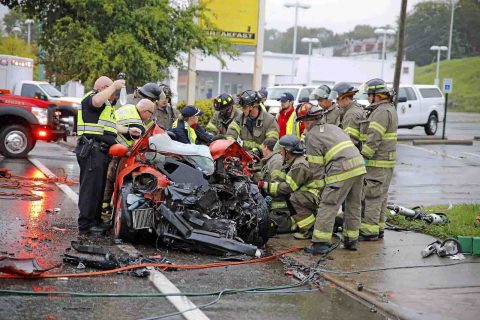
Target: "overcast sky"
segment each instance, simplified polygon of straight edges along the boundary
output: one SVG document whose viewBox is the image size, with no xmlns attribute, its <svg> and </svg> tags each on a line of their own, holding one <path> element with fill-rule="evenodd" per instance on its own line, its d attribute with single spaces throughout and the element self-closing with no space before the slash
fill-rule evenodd
<svg viewBox="0 0 480 320">
<path fill-rule="evenodd" d="M 383 26 L 389 24 L 395 27 L 395 23 L 400 13 L 401 0 L 299 0 L 300 3 L 310 5 L 310 9 L 299 9 L 298 16 L 298 25 L 309 27 L 323 27 L 331 30 L 337 33 L 342 33 L 350 31 L 357 25 L 362 24 L 367 24 L 373 26 Z M 283 4 L 290 3 L 294 3 L 298 0 L 266 0 L 266 28 L 284 31 L 294 25 L 294 8 L 286 8 Z M 423 0 L 408 0 L 407 11 L 409 11 L 418 3 Z"/>
</svg>

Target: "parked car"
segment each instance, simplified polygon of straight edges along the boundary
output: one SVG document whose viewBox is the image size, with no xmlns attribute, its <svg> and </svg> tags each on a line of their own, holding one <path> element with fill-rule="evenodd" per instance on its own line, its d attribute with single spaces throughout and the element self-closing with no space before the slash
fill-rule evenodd
<svg viewBox="0 0 480 320">
<path fill-rule="evenodd" d="M 267 99 L 265 105 L 269 113 L 276 114 L 279 112 L 281 103 L 276 99 L 279 99 L 284 92 L 288 92 L 294 96 L 295 100 L 294 104 L 295 106 L 302 102 L 308 101 L 310 93 L 317 87 L 313 86 L 292 85 L 280 85 L 267 88 L 268 94 Z"/>
<path fill-rule="evenodd" d="M 440 89 L 434 85 L 400 85 L 398 96 L 397 112 L 399 121 L 399 128 L 406 128 L 411 129 L 418 126 L 424 127 L 426 135 L 435 135 L 438 128 L 438 123 L 442 121 L 444 112 L 444 98 Z M 362 89 L 356 94 L 355 98 L 360 104 L 369 105 L 365 92 L 364 94 Z"/>
</svg>

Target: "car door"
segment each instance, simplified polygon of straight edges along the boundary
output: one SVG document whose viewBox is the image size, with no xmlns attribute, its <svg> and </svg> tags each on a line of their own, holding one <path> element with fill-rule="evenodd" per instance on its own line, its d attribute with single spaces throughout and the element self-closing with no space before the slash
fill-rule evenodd
<svg viewBox="0 0 480 320">
<path fill-rule="evenodd" d="M 407 100 L 404 102 L 399 102 L 397 105 L 397 111 L 399 123 L 399 126 L 405 126 L 419 124 L 418 119 L 420 111 L 420 106 L 418 98 L 414 91 L 412 87 L 400 87 L 398 96 L 400 101 L 402 97 Z"/>
</svg>

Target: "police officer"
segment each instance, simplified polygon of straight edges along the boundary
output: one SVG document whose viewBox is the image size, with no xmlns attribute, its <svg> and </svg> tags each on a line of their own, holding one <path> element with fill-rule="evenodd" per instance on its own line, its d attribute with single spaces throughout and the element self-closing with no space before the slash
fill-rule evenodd
<svg viewBox="0 0 480 320">
<path fill-rule="evenodd" d="M 168 129 L 176 136 L 175 140 L 187 144 L 199 144 L 202 142 L 207 143 L 211 141 L 211 135 L 206 132 L 198 123 L 200 115 L 203 115 L 203 111 L 199 109 L 192 105 L 187 105 L 182 109 L 179 117 L 173 124 L 171 129 Z M 200 140 L 200 136 L 202 137 Z"/>
<path fill-rule="evenodd" d="M 360 150 L 361 148 L 360 125 L 365 119 L 365 113 L 362 106 L 356 103 L 353 99 L 354 95 L 358 92 L 353 86 L 345 82 L 339 82 L 333 87 L 329 96 L 329 100 L 336 100 L 340 111 L 339 125 L 350 137 L 355 146 Z"/>
<path fill-rule="evenodd" d="M 292 134 L 300 138 L 302 133 L 300 127 L 300 123 L 296 121 L 296 114 L 294 106 L 294 102 L 295 98 L 288 92 L 284 92 L 278 100 L 280 101 L 281 105 L 280 111 L 277 115 L 277 120 L 279 128 L 279 138 L 283 137 L 285 135 L 290 135 Z"/>
<path fill-rule="evenodd" d="M 215 135 L 225 135 L 230 124 L 235 118 L 241 116 L 241 111 L 234 107 L 234 101 L 232 96 L 225 93 L 220 94 L 220 95 L 213 99 L 213 105 L 215 112 L 206 127 L 207 130 Z"/>
<path fill-rule="evenodd" d="M 326 123 L 321 123 L 322 112 L 320 107 L 304 104 L 298 113 L 298 119 L 304 122 L 307 132 L 305 139 L 306 143 L 306 154 L 312 180 L 309 187 L 323 188 L 313 232 L 312 245 L 304 248 L 306 252 L 314 254 L 324 254 L 330 251 L 330 243 L 336 215 L 343 201 L 345 201 L 345 207 L 343 233 L 344 237 L 344 248 L 350 250 L 356 250 L 361 216 L 362 177 L 366 172 L 363 157 L 342 129 L 337 126 Z"/>
<path fill-rule="evenodd" d="M 94 90 L 86 94 L 81 102 L 81 108 L 78 112 L 77 123 L 77 134 L 80 136 L 75 151 L 80 168 L 80 177 L 79 200 L 78 204 L 79 210 L 78 226 L 80 232 L 91 233 L 101 233 L 110 227 L 102 224 L 101 216 L 102 202 L 105 188 L 107 171 L 110 158 L 108 154 L 109 147 L 114 144 L 117 132 L 114 110 L 110 102 L 115 100 L 115 92 L 125 86 L 125 80 L 117 80 L 114 82 L 107 77 L 103 76 L 95 80 Z"/>
<path fill-rule="evenodd" d="M 339 124 L 340 111 L 337 105 L 333 103 L 333 102 L 329 97 L 331 90 L 329 86 L 325 85 L 321 85 L 312 92 L 309 97 L 310 101 L 315 99 L 318 103 L 318 104 L 322 109 L 324 113 L 323 117 L 320 119 L 321 123 L 327 123 L 335 125 Z"/>
<path fill-rule="evenodd" d="M 130 148 L 134 145 L 135 140 L 139 138 L 144 134 L 154 112 L 155 104 L 151 101 L 147 99 L 142 99 L 136 105 L 128 104 L 115 111 L 115 115 L 117 123 L 117 135 L 116 142 Z M 116 176 L 117 167 L 120 159 L 117 157 L 113 157 L 109 165 L 107 175 L 107 182 L 103 199 L 102 210 L 106 215 L 110 214 L 111 210 L 110 204 L 112 195 L 114 190 L 114 183 Z"/>
<path fill-rule="evenodd" d="M 366 84 L 366 91 L 370 104 L 367 108 L 367 113 L 368 127 L 362 129 L 362 133 L 366 135 L 366 141 L 363 143 L 361 153 L 366 159 L 367 173 L 365 177 L 365 185 L 364 189 L 365 201 L 364 216 L 362 220 L 360 232 L 361 235 L 360 240 L 368 240 L 373 241 L 383 238 L 383 233 L 385 225 L 385 215 L 389 185 L 391 181 L 396 160 L 396 150 L 397 138 L 398 118 L 396 110 L 394 106 L 390 101 L 390 91 L 383 80 L 379 79 L 371 79 Z"/>
<path fill-rule="evenodd" d="M 283 198 L 286 207 L 275 208 L 272 204 L 272 209 L 270 217 L 276 224 L 278 233 L 283 233 L 297 230 L 301 231 L 293 236 L 304 240 L 310 236 L 309 231 L 314 224 L 319 190 L 314 188 L 307 187 L 311 181 L 308 163 L 304 154 L 304 147 L 299 138 L 293 135 L 286 135 L 279 139 L 279 144 L 284 161 L 281 171 L 272 182 L 259 181 L 258 186 L 266 191 L 270 196 Z"/>
<path fill-rule="evenodd" d="M 278 140 L 278 126 L 274 116 L 262 110 L 259 104 L 261 99 L 258 93 L 252 90 L 246 90 L 239 95 L 238 100 L 239 104 L 242 108 L 242 114 L 238 116 L 230 124 L 226 132 L 227 139 L 235 140 L 240 139 L 243 143 L 243 147 L 247 150 L 257 152 L 266 138 L 274 138 Z"/>
</svg>

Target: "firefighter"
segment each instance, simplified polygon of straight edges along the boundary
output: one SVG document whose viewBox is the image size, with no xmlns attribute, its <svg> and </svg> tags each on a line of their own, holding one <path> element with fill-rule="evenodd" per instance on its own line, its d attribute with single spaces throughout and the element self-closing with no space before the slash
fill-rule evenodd
<svg viewBox="0 0 480 320">
<path fill-rule="evenodd" d="M 276 148 L 277 140 L 273 138 L 266 138 L 262 145 L 261 149 L 263 157 L 261 160 L 261 169 L 258 178 L 260 180 L 271 181 L 274 176 L 278 173 L 283 165 L 283 158 L 280 152 L 280 148 Z"/>
<path fill-rule="evenodd" d="M 266 138 L 274 138 L 278 140 L 278 126 L 274 116 L 262 110 L 259 104 L 261 99 L 258 93 L 252 90 L 245 90 L 238 96 L 239 104 L 242 108 L 242 114 L 232 121 L 229 126 L 226 133 L 227 139 L 234 140 L 240 139 L 243 143 L 243 147 L 248 151 L 251 151 L 255 153 L 259 153 L 259 148 Z"/>
<path fill-rule="evenodd" d="M 271 220 L 275 222 L 277 226 L 277 232 L 282 233 L 300 230 L 294 236 L 300 239 L 304 239 L 308 238 L 308 234 L 315 221 L 315 213 L 318 201 L 318 189 L 306 187 L 311 181 L 308 163 L 304 154 L 305 149 L 303 144 L 299 138 L 293 135 L 284 135 L 279 141 L 284 164 L 278 174 L 274 175 L 273 180 L 269 182 L 259 181 L 258 186 L 272 196 L 283 200 L 284 206 L 274 207 L 272 201 L 272 210 L 270 214 Z"/>
<path fill-rule="evenodd" d="M 179 116 L 180 112 L 172 104 L 172 98 L 173 94 L 171 88 L 164 84 L 160 84 L 159 87 L 160 91 L 158 96 L 158 100 L 155 111 L 156 124 L 160 127 L 165 130 L 172 128 L 173 124 Z"/>
<path fill-rule="evenodd" d="M 278 100 L 279 100 L 281 104 L 281 108 L 277 116 L 277 120 L 279 128 L 279 137 L 292 134 L 300 138 L 302 133 L 300 127 L 300 123 L 296 121 L 296 114 L 294 106 L 294 101 L 295 99 L 291 93 L 284 92 Z"/>
<path fill-rule="evenodd" d="M 338 82 L 332 89 L 329 98 L 331 100 L 336 100 L 340 111 L 339 125 L 350 137 L 355 146 L 361 151 L 360 125 L 365 119 L 365 113 L 362 106 L 358 104 L 353 99 L 354 95 L 358 92 L 353 86 L 345 82 Z"/>
<path fill-rule="evenodd" d="M 215 112 L 213 116 L 210 120 L 206 127 L 207 130 L 215 135 L 225 135 L 227 131 L 229 124 L 237 117 L 241 116 L 241 111 L 234 106 L 234 101 L 232 96 L 225 93 L 220 94 L 220 95 L 213 99 L 213 105 Z"/>
<path fill-rule="evenodd" d="M 364 216 L 362 220 L 360 232 L 361 235 L 360 240 L 368 240 L 373 241 L 383 238 L 385 223 L 385 215 L 389 185 L 391 181 L 396 160 L 397 131 L 398 125 L 398 118 L 396 110 L 394 106 L 390 101 L 390 92 L 383 80 L 379 79 L 372 79 L 366 83 L 366 91 L 370 104 L 367 108 L 367 113 L 368 127 L 362 129 L 362 133 L 366 135 L 366 141 L 363 143 L 361 153 L 366 159 L 367 173 L 365 177 L 365 185 L 364 189 L 365 201 Z"/>
<path fill-rule="evenodd" d="M 135 105 L 142 99 L 148 99 L 154 102 L 158 100 L 158 95 L 159 97 L 160 91 L 159 86 L 155 83 L 147 83 L 141 87 L 138 87 L 132 94 L 128 94 L 127 97 L 127 104 L 134 105 Z"/>
<path fill-rule="evenodd" d="M 306 252 L 314 254 L 327 254 L 331 249 L 330 243 L 337 213 L 344 200 L 345 202 L 344 223 L 343 227 L 344 243 L 344 248 L 350 250 L 357 250 L 361 213 L 362 177 L 366 172 L 363 158 L 346 133 L 337 126 L 322 122 L 321 118 L 323 113 L 320 107 L 305 103 L 298 111 L 298 119 L 304 122 L 307 132 L 305 139 L 306 143 L 306 154 L 312 182 L 306 187 L 322 189 L 321 195 L 312 237 L 312 245 L 304 248 Z"/>
<path fill-rule="evenodd" d="M 130 148 L 134 145 L 135 140 L 141 137 L 145 133 L 155 108 L 155 103 L 147 99 L 141 99 L 136 105 L 128 104 L 115 111 L 117 133 L 116 142 Z M 114 183 L 116 176 L 117 167 L 120 159 L 116 157 L 113 157 L 109 165 L 107 175 L 107 181 L 104 194 L 102 208 L 102 214 L 108 219 L 111 212 L 111 199 L 114 189 Z"/>
<path fill-rule="evenodd" d="M 322 109 L 324 114 L 320 121 L 323 123 L 327 123 L 335 125 L 339 124 L 340 111 L 337 105 L 332 102 L 334 101 L 329 98 L 331 91 L 329 86 L 325 85 L 321 85 L 312 92 L 309 97 L 310 100 L 317 100 L 318 104 Z"/>
<path fill-rule="evenodd" d="M 95 81 L 94 90 L 86 94 L 81 101 L 81 107 L 78 112 L 77 125 L 78 142 L 75 151 L 80 168 L 80 178 L 79 199 L 78 203 L 79 211 L 78 223 L 79 231 L 83 233 L 93 233 L 97 234 L 102 233 L 111 226 L 102 223 L 101 215 L 102 203 L 106 182 L 107 169 L 110 159 L 108 152 L 110 146 L 114 144 L 117 132 L 114 110 L 110 102 L 115 100 L 115 92 L 125 86 L 125 80 L 120 80 L 112 81 L 109 77 L 102 76 Z"/>
<path fill-rule="evenodd" d="M 181 111 L 179 118 L 173 123 L 172 128 L 168 130 L 173 133 L 175 137 L 175 140 L 186 144 L 196 144 L 207 143 L 211 142 L 212 136 L 208 133 L 198 124 L 199 118 L 204 112 L 192 105 L 186 105 Z"/>
</svg>

